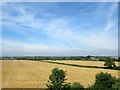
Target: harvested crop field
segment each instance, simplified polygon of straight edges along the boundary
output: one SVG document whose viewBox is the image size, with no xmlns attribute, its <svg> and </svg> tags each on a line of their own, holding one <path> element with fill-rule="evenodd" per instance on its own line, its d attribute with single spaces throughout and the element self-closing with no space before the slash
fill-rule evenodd
<svg viewBox="0 0 120 90">
<path fill-rule="evenodd" d="M 114 76 L 118 77 L 118 71 L 116 70 L 101 69 L 93 68 L 88 68 L 78 67 L 63 65 L 56 64 L 44 62 L 35 61 L 21 60 L 6 60 L 2 61 L 2 87 L 5 88 L 45 88 L 47 83 L 48 78 L 51 73 L 51 70 L 56 67 L 67 71 L 67 82 L 79 82 L 86 87 L 91 84 L 94 83 L 95 78 L 95 74 L 96 74 L 102 71 L 104 72 L 108 72 L 112 74 Z"/>
<path fill-rule="evenodd" d="M 59 60 L 57 61 L 51 61 L 53 62 L 57 62 L 69 64 L 73 64 L 87 66 L 93 66 L 104 67 L 104 63 L 106 62 L 103 61 L 81 61 L 75 60 L 77 61 L 73 60 L 75 61 L 71 60 L 60 60 L 62 61 Z M 120 62 L 115 62 L 115 63 L 117 66 L 120 65 Z"/>
<path fill-rule="evenodd" d="M 2 60 L 0 60 L 0 89 L 2 89 Z"/>
</svg>

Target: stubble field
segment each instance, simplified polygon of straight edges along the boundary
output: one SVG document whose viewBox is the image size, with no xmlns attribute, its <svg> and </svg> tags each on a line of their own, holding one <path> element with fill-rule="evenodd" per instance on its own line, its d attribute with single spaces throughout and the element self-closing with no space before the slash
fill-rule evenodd
<svg viewBox="0 0 120 90">
<path fill-rule="evenodd" d="M 52 62 L 57 62 L 69 64 L 73 64 L 87 66 L 93 66 L 104 67 L 104 63 L 106 62 L 103 61 L 83 61 L 73 60 L 75 61 L 71 60 L 63 60 L 59 61 L 61 60 L 53 61 L 52 59 Z M 117 66 L 120 65 L 120 62 L 115 62 L 115 63 Z"/>
<path fill-rule="evenodd" d="M 36 61 L 20 60 L 3 60 L 2 63 L 2 87 L 5 88 L 46 88 L 47 81 L 50 74 L 51 74 L 51 70 L 56 67 L 57 67 L 66 71 L 67 71 L 67 81 L 65 82 L 71 82 L 69 83 L 75 82 L 79 82 L 86 87 L 89 85 L 93 84 L 95 80 L 95 74 L 96 74 L 103 71 L 103 72 L 107 72 L 112 74 L 114 76 L 118 77 L 118 71 L 116 70 L 101 69 L 93 68 L 88 68 L 78 67 L 63 65 L 56 64 L 43 62 Z M 94 62 L 93 60 L 92 62 Z M 96 61 L 95 63 L 97 63 Z M 87 64 L 89 64 L 88 62 Z"/>
</svg>

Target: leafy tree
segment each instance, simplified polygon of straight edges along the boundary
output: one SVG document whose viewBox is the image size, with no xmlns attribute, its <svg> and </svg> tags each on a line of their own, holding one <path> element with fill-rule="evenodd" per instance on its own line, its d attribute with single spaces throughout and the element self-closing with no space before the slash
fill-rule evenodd
<svg viewBox="0 0 120 90">
<path fill-rule="evenodd" d="M 90 59 L 92 57 L 89 55 L 85 57 L 87 58 L 85 59 Z"/>
<path fill-rule="evenodd" d="M 64 70 L 58 68 L 54 68 L 53 70 L 52 68 L 52 73 L 49 77 L 49 78 L 48 82 L 51 84 L 46 84 L 46 85 L 49 89 L 56 90 L 60 90 L 63 84 L 64 83 L 65 83 L 66 78 L 65 78 L 67 74 L 66 75 L 66 71 L 62 71 Z"/>
<path fill-rule="evenodd" d="M 100 72 L 102 73 L 96 74 L 96 78 L 95 76 L 96 80 L 93 86 L 91 87 L 94 88 L 112 88 L 113 84 L 114 86 L 116 82 L 116 78 L 112 76 L 111 75 L 111 74 Z"/>
<path fill-rule="evenodd" d="M 110 58 L 106 58 L 108 59 L 105 59 L 105 64 L 103 65 L 108 67 L 106 68 L 111 68 L 116 67 L 115 63 L 114 62 L 115 60 Z"/>
</svg>

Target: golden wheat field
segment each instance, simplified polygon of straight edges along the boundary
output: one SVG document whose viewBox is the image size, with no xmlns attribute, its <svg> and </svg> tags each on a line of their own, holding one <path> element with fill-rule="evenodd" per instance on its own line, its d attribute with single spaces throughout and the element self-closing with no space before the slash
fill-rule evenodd
<svg viewBox="0 0 120 90">
<path fill-rule="evenodd" d="M 2 87 L 5 88 L 46 88 L 47 81 L 50 74 L 51 74 L 51 70 L 56 67 L 67 71 L 67 81 L 65 82 L 79 82 L 86 87 L 89 85 L 93 84 L 95 79 L 95 74 L 96 74 L 103 71 L 104 72 L 108 72 L 112 74 L 114 76 L 118 77 L 118 71 L 116 70 L 101 69 L 93 68 L 88 68 L 78 67 L 63 65 L 49 63 L 36 61 L 20 60 L 3 60 L 2 63 Z M 93 60 L 92 62 L 94 62 Z M 89 64 L 88 62 L 87 64 Z"/>
<path fill-rule="evenodd" d="M 87 66 L 93 66 L 104 67 L 104 63 L 106 62 L 102 61 L 81 61 L 75 60 L 77 61 L 73 60 L 75 61 L 71 60 L 63 60 L 59 61 L 61 60 L 55 61 L 52 60 L 52 62 L 58 62 L 62 63 L 73 64 Z M 115 62 L 115 63 L 117 66 L 120 65 L 120 62 Z"/>
</svg>

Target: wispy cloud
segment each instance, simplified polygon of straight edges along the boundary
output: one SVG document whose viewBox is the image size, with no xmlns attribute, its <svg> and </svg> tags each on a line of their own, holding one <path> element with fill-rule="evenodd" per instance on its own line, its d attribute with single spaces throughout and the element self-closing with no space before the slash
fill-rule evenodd
<svg viewBox="0 0 120 90">
<path fill-rule="evenodd" d="M 106 33 L 110 30 L 111 30 L 111 28 L 115 26 L 118 22 L 117 21 L 118 18 L 116 17 L 114 21 L 112 18 L 112 17 L 116 12 L 116 16 L 118 12 L 117 13 L 118 5 L 115 4 L 117 3 L 113 4 L 111 8 L 110 9 L 109 13 L 107 17 L 107 25 L 105 27 L 103 32 Z"/>
<path fill-rule="evenodd" d="M 31 55 L 52 55 L 56 56 L 57 54 L 57 56 L 62 55 L 69 55 L 67 56 L 72 55 L 87 55 L 85 54 L 90 55 L 88 54 L 93 55 L 115 55 L 117 54 L 116 50 L 103 49 L 93 48 L 83 48 L 85 49 L 81 48 L 75 48 L 77 47 L 72 48 L 64 47 L 65 48 L 59 47 L 56 46 L 56 47 L 45 46 L 36 44 L 27 44 L 23 43 L 25 44 L 22 43 L 10 42 L 4 40 L 3 43 L 4 47 L 3 45 L 3 55 L 11 56 L 12 54 L 12 56 Z"/>
<path fill-rule="evenodd" d="M 11 52 L 11 55 L 85 55 L 89 54 L 98 55 L 117 55 L 117 49 L 118 43 L 117 41 L 118 37 L 113 35 L 110 33 L 118 31 L 116 29 L 117 16 L 116 18 L 115 14 L 117 9 L 117 4 L 115 3 L 104 3 L 99 5 L 99 7 L 98 8 L 98 3 L 94 3 L 93 6 L 89 6 L 92 4 L 87 4 L 76 3 L 70 4 L 72 9 L 76 10 L 77 11 L 68 10 L 70 9 L 64 7 L 67 3 L 58 4 L 60 3 L 54 3 L 52 6 L 58 8 L 53 11 L 49 11 L 49 8 L 44 8 L 43 6 L 45 5 L 49 7 L 51 6 L 51 5 L 50 3 L 45 4 L 44 2 L 43 5 L 40 2 L 40 7 L 33 8 L 33 7 L 32 3 L 28 3 L 26 7 L 24 3 L 18 4 L 18 7 L 17 4 L 12 3 L 11 8 L 12 6 L 12 9 L 8 9 L 9 5 L 8 4 L 4 4 L 5 11 L 4 8 L 3 11 L 3 33 L 9 32 L 8 31 L 13 33 L 13 35 L 5 36 L 3 36 L 3 40 L 4 50 L 3 48 L 4 55 L 9 55 L 9 52 Z M 90 14 L 86 12 L 88 8 L 86 10 L 85 6 L 82 10 L 82 8 L 85 4 L 89 7 L 89 11 L 92 11 L 92 8 L 97 7 L 97 11 L 93 10 Z M 14 37 L 16 37 L 16 38 L 12 38 L 14 34 L 14 32 L 15 32 L 20 35 Z M 70 12 L 76 13 L 78 15 L 74 15 Z M 109 6 L 104 10 L 105 5 Z M 80 13 L 78 9 L 78 8 L 80 8 Z M 65 11 L 69 11 L 66 14 Z M 6 10 L 8 10 L 9 11 L 7 13 Z M 21 38 L 17 38 L 20 37 L 20 36 L 21 34 Z M 15 5 L 17 8 L 16 10 Z M 57 11 L 56 10 L 59 10 L 59 12 Z M 95 16 L 95 18 L 92 17 Z M 108 10 L 110 11 L 105 11 Z M 108 14 L 103 14 L 106 13 Z M 10 38 L 12 39 L 7 39 Z"/>
</svg>

